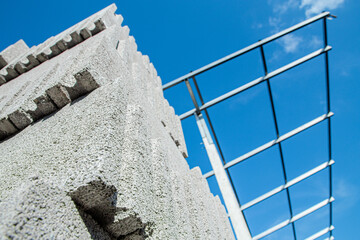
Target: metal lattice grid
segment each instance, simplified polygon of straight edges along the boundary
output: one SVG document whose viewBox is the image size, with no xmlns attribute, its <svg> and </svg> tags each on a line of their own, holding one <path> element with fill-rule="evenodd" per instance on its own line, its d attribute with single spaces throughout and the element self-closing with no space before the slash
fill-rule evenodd
<svg viewBox="0 0 360 240">
<path fill-rule="evenodd" d="M 204 177 L 208 178 L 215 175 L 218 184 L 221 192 L 236 235 L 238 239 L 260 239 L 291 224 L 294 239 L 297 239 L 296 228 L 294 223 L 298 220 L 323 207 L 329 205 L 329 223 L 328 227 L 314 234 L 306 239 L 316 239 L 329 233 L 329 239 L 334 239 L 333 234 L 332 203 L 334 200 L 332 190 L 332 166 L 335 162 L 332 158 L 331 135 L 331 117 L 333 114 L 330 110 L 330 98 L 329 67 L 328 52 L 332 47 L 328 45 L 327 34 L 327 18 L 335 17 L 328 12 L 324 12 L 316 16 L 278 33 L 255 43 L 238 51 L 163 85 L 163 90 L 168 89 L 180 83 L 185 82 L 195 108 L 180 115 L 182 121 L 190 116 L 194 115 L 206 150 L 213 170 L 205 174 Z M 276 135 L 275 139 L 231 161 L 226 162 L 217 136 L 207 109 L 236 95 L 244 91 L 262 83 L 266 84 L 267 90 L 269 96 Z M 274 77 L 310 60 L 324 54 L 325 59 L 326 101 L 326 113 L 301 126 L 298 127 L 280 136 L 278 123 L 270 80 Z M 279 186 L 268 192 L 244 204 L 240 204 L 229 170 L 233 166 L 238 164 L 276 145 L 278 146 L 281 161 L 284 184 Z M 255 49 L 259 49 L 264 71 L 264 75 L 208 102 L 204 101 L 195 77 L 222 64 L 238 57 Z M 285 161 L 282 148 L 282 142 L 324 121 L 327 121 L 328 157 L 327 161 L 300 175 L 292 179 L 288 179 L 285 167 Z M 269 73 L 267 65 L 263 46 L 297 30 L 321 20 L 323 21 L 323 30 L 324 46 L 320 49 L 279 68 Z M 287 192 L 286 193 L 290 218 L 255 236 L 251 235 L 248 224 L 244 215 L 243 211 L 283 191 Z M 329 197 L 317 204 L 295 215 L 294 214 L 289 189 L 296 184 L 318 173 L 327 168 L 329 172 Z M 190 83 L 192 79 L 200 103 L 199 105 Z"/>
</svg>

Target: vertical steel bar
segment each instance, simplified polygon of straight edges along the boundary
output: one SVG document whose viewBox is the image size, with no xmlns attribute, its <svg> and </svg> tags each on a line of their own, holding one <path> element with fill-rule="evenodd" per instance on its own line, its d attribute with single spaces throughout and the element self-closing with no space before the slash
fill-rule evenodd
<svg viewBox="0 0 360 240">
<path fill-rule="evenodd" d="M 275 109 L 272 93 L 269 79 L 267 79 L 266 82 L 270 100 L 271 104 L 273 118 L 277 137 L 278 139 L 280 136 L 277 119 Z M 285 183 L 286 185 L 287 183 L 287 176 L 286 172 L 284 159 L 283 154 L 281 141 L 280 143 L 279 141 L 278 146 L 281 160 L 283 175 Z M 286 188 L 286 191 L 289 208 L 290 216 L 291 219 L 293 217 L 293 213 L 291 201 L 290 196 L 290 192 L 288 188 Z M 261 44 L 260 49 L 261 54 L 264 70 L 266 76 L 267 74 L 267 67 L 266 60 L 263 48 Z M 297 239 L 296 234 L 295 224 L 293 221 L 292 224 L 293 235 L 295 240 Z"/>
<path fill-rule="evenodd" d="M 212 122 L 208 113 L 207 109 L 204 109 L 205 114 L 209 124 L 211 132 L 212 132 L 215 142 L 221 157 L 222 161 L 225 166 L 226 162 L 226 161 L 224 156 L 214 128 Z M 195 87 L 202 105 L 204 105 L 204 100 L 200 91 L 200 89 L 195 78 L 196 77 L 192 77 Z M 232 187 L 233 187 L 236 198 L 241 207 L 240 200 L 235 189 L 235 186 L 231 177 L 230 173 L 228 169 L 225 169 L 226 172 L 230 181 Z"/>
<path fill-rule="evenodd" d="M 185 81 L 185 82 L 190 95 L 196 110 L 196 113 L 198 114 L 202 113 L 200 111 L 200 109 L 196 100 L 195 96 L 193 92 L 189 81 L 188 80 L 187 78 Z"/>
<path fill-rule="evenodd" d="M 207 118 L 212 134 L 213 132 L 214 139 L 218 148 L 221 158 L 223 162 L 223 164 L 226 164 L 226 162 L 221 148 L 216 134 L 208 113 L 207 109 L 204 109 L 205 114 Z M 205 102 L 204 101 L 201 93 L 196 80 L 195 77 L 192 77 L 195 87 L 196 90 L 198 94 L 201 104 L 201 106 L 204 105 Z"/>
<path fill-rule="evenodd" d="M 238 202 L 235 196 L 234 190 L 230 183 L 229 179 L 224 168 L 221 160 L 215 145 L 213 141 L 205 121 L 202 115 L 195 114 L 196 121 L 208 156 L 216 177 L 221 192 L 233 226 L 237 239 L 242 240 L 251 240 L 252 238 L 243 214 L 241 210 Z"/>
<path fill-rule="evenodd" d="M 328 112 L 330 112 L 330 86 L 329 67 L 329 63 L 328 54 L 326 51 L 325 56 L 325 63 L 326 91 L 327 111 Z M 333 160 L 332 159 L 332 154 L 331 133 L 331 119 L 328 119 L 328 139 L 329 161 Z M 324 44 L 325 48 L 328 44 L 327 33 L 327 20 L 325 17 L 323 20 L 323 26 Z M 329 166 L 329 195 L 331 198 L 333 194 L 332 189 L 332 166 Z M 329 226 L 333 226 L 333 216 L 332 218 L 333 213 L 332 212 L 333 208 L 332 203 L 330 203 L 329 208 L 330 213 L 329 214 Z M 331 229 L 330 232 L 330 238 L 334 236 Z"/>
<path fill-rule="evenodd" d="M 185 80 L 186 84 L 194 104 L 197 111 L 195 114 L 196 121 L 208 156 L 213 169 L 214 170 L 216 179 L 221 192 L 236 235 L 239 240 L 252 240 L 248 225 L 240 208 L 239 202 L 237 197 L 235 193 L 234 187 L 232 181 L 230 181 L 226 171 L 225 171 L 224 167 L 212 138 L 208 129 L 205 121 L 201 113 L 191 86 L 189 81 Z"/>
</svg>

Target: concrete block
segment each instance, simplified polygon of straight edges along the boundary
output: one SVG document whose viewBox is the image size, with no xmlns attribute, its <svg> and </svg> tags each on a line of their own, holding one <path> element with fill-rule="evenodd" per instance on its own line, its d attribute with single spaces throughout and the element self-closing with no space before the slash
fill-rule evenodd
<svg viewBox="0 0 360 240">
<path fill-rule="evenodd" d="M 36 59 L 41 63 L 42 63 L 48 60 L 49 58 L 48 59 L 48 54 L 44 53 L 46 52 L 40 52 L 42 53 L 38 53 L 36 56 Z"/>
<path fill-rule="evenodd" d="M 5 83 L 6 83 L 6 81 L 4 76 L 0 75 L 0 86 Z"/>
<path fill-rule="evenodd" d="M 26 68 L 23 63 L 19 62 L 17 62 L 14 67 L 15 69 L 19 74 L 19 75 L 25 73 L 27 71 Z"/>
<path fill-rule="evenodd" d="M 2 78 L 5 78 L 6 82 L 7 82 L 13 79 L 19 75 L 19 73 L 15 70 L 14 66 L 10 65 L 0 70 L 0 75 L 4 77 Z"/>
<path fill-rule="evenodd" d="M 7 65 L 16 58 L 23 54 L 29 50 L 29 48 L 23 40 L 19 40 L 19 41 L 3 50 L 0 54 L 0 69 L 1 69 Z"/>
<path fill-rule="evenodd" d="M 154 218 L 155 225 L 154 234 L 156 232 L 155 239 L 176 239 L 176 229 L 178 228 L 176 225 L 176 214 L 174 214 L 174 209 L 172 195 L 173 197 L 172 189 L 171 180 L 169 172 L 171 171 L 168 164 L 168 161 L 165 154 L 164 154 L 162 142 L 160 139 L 153 139 L 152 142 L 152 167 L 151 167 L 153 175 L 151 183 L 152 183 L 152 190 L 154 193 L 154 203 L 155 213 Z M 157 228 L 159 231 L 155 231 Z"/>
<path fill-rule="evenodd" d="M 56 104 L 57 108 L 61 108 L 71 102 L 71 98 L 65 87 L 60 84 L 58 84 L 46 90 L 46 94 L 50 97 L 52 101 Z"/>
<path fill-rule="evenodd" d="M 226 239 L 226 236 L 224 232 L 225 229 L 222 227 L 223 221 L 223 219 L 221 219 L 225 216 L 220 215 L 218 209 L 218 204 L 215 197 L 213 196 L 211 196 L 211 200 L 210 211 L 212 211 L 212 215 L 215 223 L 216 239 Z"/>
<path fill-rule="evenodd" d="M 31 50 L 30 54 L 26 54 L 26 58 L 15 59 L 20 57 L 18 56 L 12 58 L 13 64 L 8 64 L 9 62 L 5 61 L 0 53 L 0 64 L 1 66 L 1 60 L 3 64 L 7 63 L 6 71 L 0 69 L 0 75 L 7 81 L 9 81 L 39 65 L 40 64 L 52 58 L 57 56 L 68 49 L 73 47 L 77 44 L 86 39 L 106 29 L 106 25 L 101 18 L 98 18 L 102 16 L 98 14 L 92 16 L 80 23 L 49 39 L 47 41 Z M 84 24 L 87 23 L 88 27 L 82 29 L 75 30 Z M 110 23 L 111 16 L 108 13 L 107 19 Z M 9 52 L 6 48 L 3 55 L 5 56 Z M 102 12 L 106 14 L 108 10 L 112 9 L 114 8 L 110 8 Z M 8 48 L 13 49 L 13 45 Z M 30 51 L 27 47 L 27 52 L 30 52 Z M 94 19 L 97 15 L 98 19 Z M 116 21 L 111 21 L 114 23 Z M 115 18 L 115 16 L 111 17 Z"/>
<path fill-rule="evenodd" d="M 177 115 L 175 115 L 175 126 L 178 131 L 178 137 L 177 142 L 178 140 L 179 145 L 178 147 L 181 152 L 182 153 L 184 158 L 186 158 L 188 157 L 188 153 L 187 149 L 183 132 L 182 127 L 181 121 Z"/>
<path fill-rule="evenodd" d="M 70 49 L 71 48 L 83 41 L 83 37 L 82 39 L 80 32 L 76 31 L 75 31 L 71 33 L 70 34 L 65 36 L 64 39 L 65 42 L 67 47 Z"/>
<path fill-rule="evenodd" d="M 56 45 L 58 49 L 62 52 L 66 51 L 68 48 L 66 43 L 64 39 L 62 39 L 61 39 L 55 43 L 57 44 Z M 67 36 L 63 37 L 65 38 Z"/>
<path fill-rule="evenodd" d="M 80 34 L 83 39 L 85 40 L 91 37 L 92 35 L 91 36 L 91 31 L 89 29 L 85 28 L 84 28 L 80 30 Z"/>
<path fill-rule="evenodd" d="M 27 57 L 21 60 L 21 63 L 25 66 L 26 70 L 27 71 L 28 71 L 35 67 L 39 65 L 40 63 L 33 54 L 29 54 L 28 56 L 27 54 Z"/>
<path fill-rule="evenodd" d="M 29 114 L 20 109 L 21 110 L 17 110 L 12 113 L 8 115 L 8 117 L 15 126 L 20 130 L 24 129 L 25 128 L 33 122 L 33 120 Z"/>
<path fill-rule="evenodd" d="M 93 21 L 89 27 L 88 25 L 88 28 L 90 31 L 92 35 L 95 35 L 105 29 L 106 29 L 106 27 L 103 21 L 101 20 L 103 19 L 99 19 L 94 22 Z"/>
<path fill-rule="evenodd" d="M 203 227 L 205 231 L 205 235 L 209 239 L 214 239 L 216 238 L 216 234 L 215 230 L 216 226 L 214 218 L 211 214 L 210 208 L 212 203 L 212 195 L 210 199 L 209 197 L 209 193 L 210 193 L 208 185 L 206 181 L 202 175 L 202 173 L 199 167 L 194 167 L 194 168 L 190 170 L 193 178 L 194 184 L 198 192 L 198 196 L 201 200 L 201 205 L 200 203 L 201 210 L 202 212 L 206 212 L 206 216 L 203 223 Z"/>
<path fill-rule="evenodd" d="M 9 136 L 10 136 L 16 133 L 18 130 L 11 122 L 8 118 L 4 118 L 0 120 L 0 140 L 2 140 Z"/>
<path fill-rule="evenodd" d="M 191 205 L 195 224 L 193 226 L 194 239 L 211 239 L 209 235 L 208 234 L 207 211 L 204 212 L 205 208 L 203 197 L 202 193 L 198 190 L 198 183 L 199 185 L 198 179 L 196 175 L 197 173 L 192 170 L 189 172 L 188 187 L 188 194 L 191 196 L 190 201 L 192 201 Z"/>
<path fill-rule="evenodd" d="M 56 111 L 57 109 L 56 105 L 53 103 L 47 94 L 43 94 L 45 95 L 40 96 L 33 100 L 34 104 L 35 102 L 36 108 L 33 110 L 27 110 L 27 112 L 31 117 L 33 120 L 34 121 L 35 121 Z"/>
<path fill-rule="evenodd" d="M 92 237 L 89 230 L 82 220 L 75 206 L 70 197 L 55 184 L 52 182 L 47 182 L 36 178 L 31 179 L 27 179 L 24 184 L 14 191 L 10 199 L 0 202 L 0 234 L 2 239 L 91 239 Z M 99 235 L 101 235 L 101 227 L 93 230 Z"/>
<path fill-rule="evenodd" d="M 183 226 L 180 228 L 176 228 L 179 239 L 191 239 L 193 235 L 192 227 L 192 223 L 190 217 L 192 213 L 190 209 L 189 203 L 184 199 L 186 195 L 186 182 L 181 172 L 171 171 L 174 173 L 171 178 L 172 180 L 172 190 L 174 202 L 174 211 L 176 218 L 176 226 Z"/>
<path fill-rule="evenodd" d="M 220 198 L 217 196 L 215 196 L 215 199 L 217 203 L 217 208 L 219 213 L 220 219 L 221 221 L 222 219 L 222 223 L 221 228 L 222 226 L 222 231 L 224 234 L 225 235 L 225 239 L 229 239 L 231 240 L 235 239 L 234 235 L 232 231 L 229 219 L 226 212 L 225 208 L 222 204 Z"/>
<path fill-rule="evenodd" d="M 76 80 L 76 82 L 74 86 L 70 87 L 64 86 L 67 91 L 69 96 L 70 96 L 71 100 L 74 100 L 81 96 L 82 96 L 90 92 L 99 87 L 99 85 L 88 70 L 84 68 L 84 70 L 80 72 L 75 74 L 74 77 Z"/>
</svg>

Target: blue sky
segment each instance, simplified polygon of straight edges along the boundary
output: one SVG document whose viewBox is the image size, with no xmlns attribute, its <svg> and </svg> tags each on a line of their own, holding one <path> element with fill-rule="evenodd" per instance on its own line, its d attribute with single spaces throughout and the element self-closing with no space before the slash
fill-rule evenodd
<svg viewBox="0 0 360 240">
<path fill-rule="evenodd" d="M 216 0 L 148 1 L 115 1 L 118 7 L 117 13 L 124 16 L 124 24 L 130 26 L 130 34 L 134 36 L 141 52 L 149 55 L 164 83 L 168 82 L 187 73 L 323 11 L 328 10 L 339 18 L 328 21 L 328 43 L 334 48 L 329 52 L 331 92 L 331 109 L 335 114 L 332 120 L 333 157 L 335 164 L 333 169 L 334 205 L 334 236 L 338 239 L 354 239 L 360 222 L 360 178 L 358 172 L 360 168 L 360 118 L 359 83 L 360 67 L 360 31 L 358 15 L 360 10 L 360 2 L 356 0 L 290 0 L 220 1 Z M 0 15 L 2 25 L 0 50 L 23 38 L 29 46 L 38 44 L 112 3 L 112 1 L 42 1 L 17 1 L 3 0 Z M 266 85 L 262 84 L 213 107 L 209 111 L 227 162 L 275 138 L 275 132 Z M 324 57 L 321 56 L 271 80 L 280 133 L 285 133 L 321 115 L 326 112 Z M 282 184 L 283 180 L 278 150 L 276 146 L 230 169 L 241 203 L 246 202 Z M 205 102 L 263 75 L 260 53 L 255 50 L 220 67 L 201 75 L 197 79 Z M 327 160 L 326 126 L 324 122 L 288 140 L 283 143 L 285 161 L 288 178 L 291 179 Z M 322 47 L 322 25 L 318 23 L 265 46 L 265 53 L 270 71 Z M 245 215 L 250 225 L 251 232 L 255 235 L 289 217 L 285 191 L 262 203 L 247 210 Z M 328 171 L 326 170 L 290 189 L 294 211 L 296 214 L 328 197 Z M 194 118 L 190 117 L 182 122 L 190 156 L 188 160 L 190 167 L 200 165 L 204 174 L 211 169 Z M 328 208 L 326 207 L 296 223 L 298 239 L 307 237 L 328 225 Z M 178 115 L 193 107 L 185 86 L 182 84 L 166 91 L 166 95 Z M 265 239 L 292 239 L 289 226 Z M 219 193 L 213 177 L 208 180 L 215 195 Z"/>
</svg>

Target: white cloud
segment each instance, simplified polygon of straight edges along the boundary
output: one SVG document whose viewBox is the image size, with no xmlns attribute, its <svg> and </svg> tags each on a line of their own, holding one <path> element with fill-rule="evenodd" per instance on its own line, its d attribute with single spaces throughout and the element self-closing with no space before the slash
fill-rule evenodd
<svg viewBox="0 0 360 240">
<path fill-rule="evenodd" d="M 275 4 L 273 8 L 273 12 L 277 13 L 278 14 L 282 14 L 286 12 L 290 9 L 294 9 L 298 7 L 299 5 L 298 0 L 289 0 L 285 2 L 285 3 L 281 1 L 280 3 Z"/>
<path fill-rule="evenodd" d="M 279 26 L 281 22 L 281 19 L 277 17 L 270 17 L 269 20 L 269 25 L 275 29 L 275 31 L 279 31 Z"/>
<path fill-rule="evenodd" d="M 296 52 L 297 49 L 299 44 L 302 42 L 302 38 L 291 34 L 292 35 L 287 35 L 281 38 L 280 41 L 281 45 L 283 46 L 286 53 L 292 53 Z"/>
<path fill-rule="evenodd" d="M 337 8 L 343 4 L 345 0 L 288 0 L 284 1 L 274 0 L 268 0 L 268 4 L 272 6 L 274 17 L 269 17 L 269 24 L 272 29 L 272 33 L 277 32 L 283 28 L 286 22 L 284 18 L 287 17 L 292 16 L 294 11 L 305 11 L 305 15 L 308 17 L 320 13 L 325 10 L 332 10 Z M 299 45 L 303 42 L 303 38 L 293 35 L 287 35 L 279 39 L 278 43 L 283 47 L 286 53 L 293 53 L 297 51 Z M 316 37 L 309 39 L 306 44 L 311 47 L 316 48 L 322 46 L 322 40 Z"/>
<path fill-rule="evenodd" d="M 309 42 L 309 46 L 311 46 L 313 48 L 317 48 L 322 46 L 323 45 L 323 41 L 316 36 L 313 36 Z"/>
<path fill-rule="evenodd" d="M 305 13 L 307 17 L 309 17 L 313 15 L 318 14 L 325 10 L 332 10 L 337 8 L 345 1 L 343 0 L 301 0 L 301 3 L 300 8 L 305 8 Z"/>
</svg>

